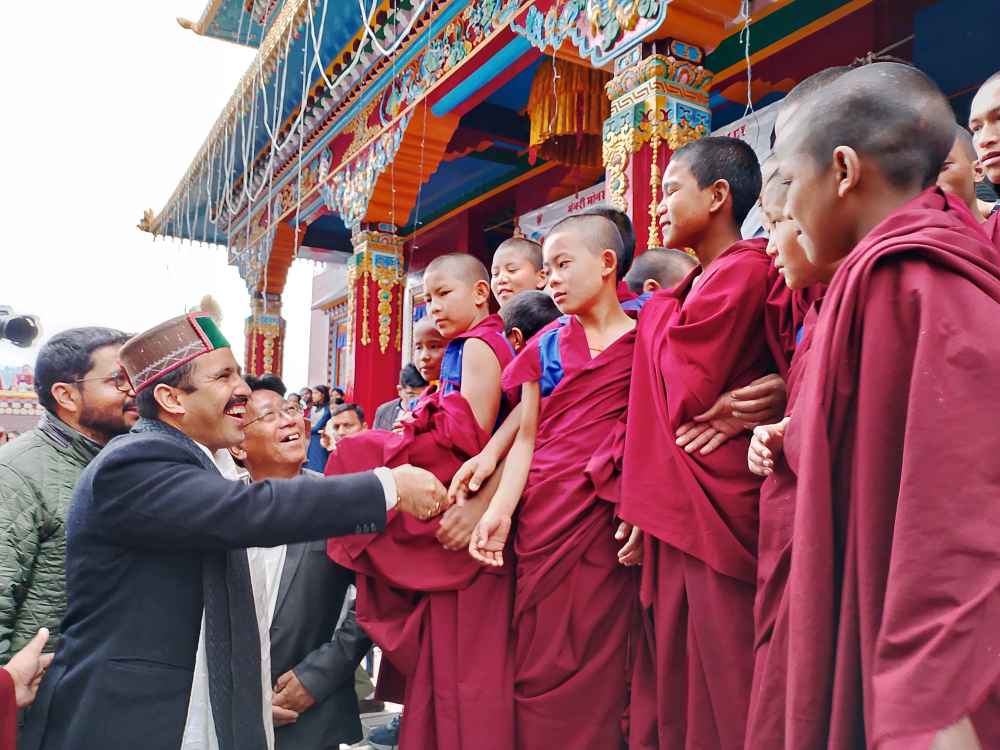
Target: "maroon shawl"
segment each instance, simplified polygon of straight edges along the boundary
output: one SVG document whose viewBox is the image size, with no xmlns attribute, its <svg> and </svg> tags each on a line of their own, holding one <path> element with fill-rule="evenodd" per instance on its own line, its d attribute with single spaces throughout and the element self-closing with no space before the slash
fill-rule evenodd
<svg viewBox="0 0 1000 750">
<path fill-rule="evenodd" d="M 674 289 L 657 291 L 646 305 L 640 317 L 632 383 L 624 464 L 621 516 L 666 543 L 705 562 L 720 573 L 751 583 L 755 581 L 755 555 L 757 532 L 757 507 L 760 479 L 749 473 L 746 463 L 749 435 L 735 437 L 707 456 L 688 454 L 674 443 L 675 429 L 712 406 L 720 395 L 775 370 L 763 323 L 766 301 L 770 288 L 770 259 L 762 252 L 763 240 L 737 241 L 710 265 L 697 286 L 692 286 L 701 269 L 696 269 Z"/>
<path fill-rule="evenodd" d="M 1000 677 L 1000 476 L 997 470 L 1000 438 L 992 405 L 1000 375 L 1000 341 L 995 332 L 1000 309 L 1000 278 L 980 233 L 970 231 L 969 218 L 933 187 L 882 221 L 844 261 L 827 292 L 784 448 L 797 477 L 789 586 L 786 748 L 927 748 L 935 732 L 980 708 Z M 1000 716 L 995 712 L 975 716 L 983 747 L 1000 747 Z"/>
</svg>

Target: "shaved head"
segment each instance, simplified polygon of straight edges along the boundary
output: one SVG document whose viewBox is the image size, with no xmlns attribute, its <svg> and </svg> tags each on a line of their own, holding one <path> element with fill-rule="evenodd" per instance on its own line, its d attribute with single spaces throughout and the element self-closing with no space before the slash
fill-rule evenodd
<svg viewBox="0 0 1000 750">
<path fill-rule="evenodd" d="M 627 214 L 617 209 L 611 208 L 600 208 L 587 212 L 602 216 L 610 220 L 618 230 L 622 241 L 624 254 L 619 257 L 619 264 L 623 269 L 627 269 L 631 266 L 634 256 L 636 241 L 633 224 Z"/>
<path fill-rule="evenodd" d="M 641 294 L 645 291 L 644 286 L 648 280 L 653 280 L 662 288 L 672 288 L 682 281 L 697 264 L 696 260 L 684 251 L 668 248 L 651 248 L 636 257 L 624 280 L 635 294 Z"/>
<path fill-rule="evenodd" d="M 422 336 L 431 335 L 443 339 L 430 316 L 425 315 L 413 324 L 413 337 L 416 338 Z"/>
<path fill-rule="evenodd" d="M 581 213 L 561 220 L 550 231 L 547 239 L 560 235 L 571 235 L 574 241 L 597 256 L 606 250 L 614 251 L 617 261 L 616 278 L 619 282 L 624 276 L 627 269 L 624 246 L 620 232 L 611 220 L 598 213 Z"/>
<path fill-rule="evenodd" d="M 805 154 L 820 165 L 829 165 L 837 147 L 851 147 L 860 157 L 873 160 L 887 181 L 897 188 L 924 188 L 934 183 L 955 139 L 954 117 L 948 102 L 932 80 L 916 68 L 898 63 L 876 63 L 848 71 L 802 102 L 781 135 L 778 147 L 783 159 Z"/>
<path fill-rule="evenodd" d="M 774 146 L 775 138 L 779 135 L 800 104 L 813 94 L 839 78 L 850 70 L 850 66 L 833 66 L 819 71 L 804 79 L 789 91 L 781 101 L 779 109 L 775 122 L 771 145 Z"/>
<path fill-rule="evenodd" d="M 976 160 L 977 156 L 971 133 L 965 128 L 957 124 L 955 126 L 955 144 L 961 147 L 964 154 L 972 161 Z"/>
<path fill-rule="evenodd" d="M 474 256 L 466 253 L 449 253 L 437 257 L 428 265 L 424 272 L 425 277 L 432 273 L 441 273 L 467 283 L 471 286 L 481 281 L 489 287 L 490 277 L 489 272 L 483 263 Z"/>
<path fill-rule="evenodd" d="M 494 254 L 494 258 L 503 251 L 512 251 L 518 253 L 536 269 L 541 270 L 543 266 L 542 251 L 541 245 L 531 240 L 521 237 L 513 237 L 502 242 L 497 248 Z"/>
</svg>

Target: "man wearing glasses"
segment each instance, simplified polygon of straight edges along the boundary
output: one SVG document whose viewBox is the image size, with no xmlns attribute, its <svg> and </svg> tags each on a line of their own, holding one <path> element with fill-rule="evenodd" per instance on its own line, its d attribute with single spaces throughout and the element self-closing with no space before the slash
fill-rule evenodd
<svg viewBox="0 0 1000 750">
<path fill-rule="evenodd" d="M 323 540 L 247 550 L 250 556 L 266 573 L 266 613 L 261 631 L 270 635 L 270 676 L 274 691 L 272 700 L 276 750 L 326 750 L 359 740 L 362 734 L 354 677 L 356 668 L 372 644 L 357 624 L 352 606 L 340 623 L 348 588 L 353 582 L 354 574 L 331 560 L 326 553 L 326 544 Z M 304 467 L 309 432 L 304 426 L 302 408 L 298 403 L 284 398 L 285 386 L 276 376 L 266 375 L 260 378 L 245 377 L 252 394 L 248 400 L 243 442 L 230 450 L 235 460 L 250 474 L 250 480 L 288 479 L 310 471 Z"/>
<path fill-rule="evenodd" d="M 37 427 L 0 449 L 0 647 L 0 661 L 5 662 L 28 643 L 40 627 L 47 627 L 52 635 L 47 648 L 53 651 L 58 641 L 58 628 L 66 607 L 64 579 L 65 538 L 64 525 L 73 490 L 82 471 L 113 436 L 127 433 L 139 417 L 117 364 L 118 351 L 129 336 L 118 330 L 99 327 L 69 329 L 51 338 L 41 349 L 36 361 L 34 385 L 45 413 Z"/>
</svg>

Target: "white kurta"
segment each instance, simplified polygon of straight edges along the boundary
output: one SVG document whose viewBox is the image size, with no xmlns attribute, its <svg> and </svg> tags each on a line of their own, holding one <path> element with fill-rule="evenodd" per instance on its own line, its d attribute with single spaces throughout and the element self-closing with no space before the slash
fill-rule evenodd
<svg viewBox="0 0 1000 750">
<path fill-rule="evenodd" d="M 272 550 L 251 549 L 247 551 L 261 653 L 262 719 L 269 750 L 274 749 L 274 732 L 271 714 L 270 649 L 269 626 L 284 560 L 284 546 L 278 555 L 270 554 Z M 218 743 L 209 695 L 209 680 L 205 642 L 205 619 L 203 613 L 190 697 L 181 750 L 218 750 Z M 229 453 L 224 450 L 213 452 L 199 444 L 200 448 L 210 457 L 223 476 L 234 481 L 245 481 L 245 473 L 238 468 Z"/>
</svg>

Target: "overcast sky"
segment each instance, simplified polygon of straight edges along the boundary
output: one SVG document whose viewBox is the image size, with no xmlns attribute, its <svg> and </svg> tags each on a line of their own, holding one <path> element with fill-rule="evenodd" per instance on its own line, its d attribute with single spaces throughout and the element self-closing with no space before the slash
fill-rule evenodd
<svg viewBox="0 0 1000 750">
<path fill-rule="evenodd" d="M 158 212 L 179 181 L 253 57 L 253 50 L 185 31 L 174 20 L 178 15 L 197 21 L 207 0 L 117 0 L 108 3 L 8 4 L 0 60 L 5 80 L 0 136 L 5 172 L 0 203 L 3 231 L 0 241 L 0 303 L 41 317 L 45 336 L 79 325 L 106 325 L 129 331 L 139 331 L 195 306 L 203 295 L 212 294 L 223 306 L 223 328 L 240 363 L 243 357 L 243 324 L 249 312 L 247 290 L 221 248 L 155 240 L 135 227 L 146 207 Z M 284 363 L 286 384 L 296 389 L 306 383 L 312 264 L 299 260 L 292 266 L 284 296 L 284 316 L 289 324 Z M 38 348 L 25 350 L 0 342 L 0 366 L 33 362 Z"/>
</svg>

